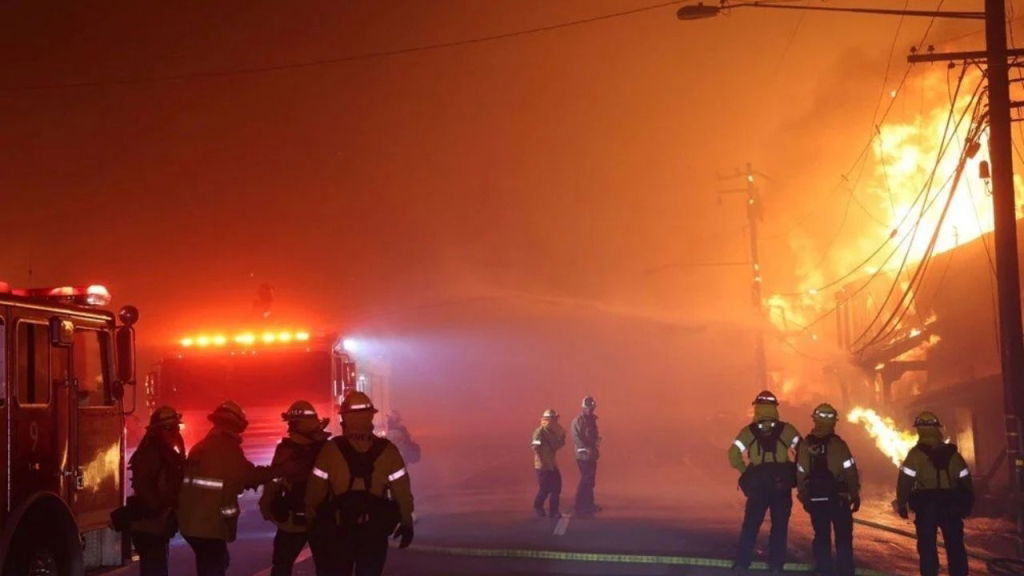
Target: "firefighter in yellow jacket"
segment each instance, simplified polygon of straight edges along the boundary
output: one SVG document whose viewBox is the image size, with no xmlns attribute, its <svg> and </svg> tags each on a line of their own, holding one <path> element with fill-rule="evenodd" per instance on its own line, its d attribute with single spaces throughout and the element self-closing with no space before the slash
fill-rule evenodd
<svg viewBox="0 0 1024 576">
<path fill-rule="evenodd" d="M 386 559 L 389 535 L 400 540 L 399 548 L 409 547 L 413 539 L 413 500 L 410 478 L 401 454 L 391 441 L 373 435 L 373 416 L 377 411 L 366 394 L 354 390 L 345 397 L 340 407 L 342 435 L 327 442 L 317 457 L 306 491 L 306 513 L 311 525 L 310 539 L 331 553 L 318 562 L 329 562 L 327 567 L 316 566 L 318 574 L 345 575 L 373 576 L 382 574 Z"/>
<path fill-rule="evenodd" d="M 534 507 L 536 514 L 540 517 L 545 517 L 544 503 L 547 499 L 549 508 L 548 515 L 553 518 L 560 516 L 560 496 L 562 485 L 562 480 L 556 457 L 557 453 L 566 443 L 566 432 L 558 422 L 559 415 L 554 409 L 548 409 L 542 415 L 540 426 L 534 431 L 531 445 L 534 452 L 534 466 L 536 470 L 538 490 L 534 500 Z"/>
<path fill-rule="evenodd" d="M 966 576 L 969 572 L 964 540 L 964 519 L 972 512 L 974 501 L 973 482 L 967 465 L 954 444 L 944 443 L 941 423 L 936 415 L 930 412 L 922 412 L 914 421 L 919 439 L 902 464 L 898 475 L 896 509 L 901 518 L 909 518 L 909 511 L 914 511 L 920 572 L 922 576 L 936 576 L 939 571 L 937 544 L 937 530 L 941 529 L 947 552 L 948 572 L 950 576 Z"/>
<path fill-rule="evenodd" d="M 758 533 L 766 512 L 770 511 L 771 521 L 768 565 L 772 575 L 781 574 L 785 559 L 788 536 L 788 527 L 792 506 L 792 489 L 795 484 L 795 467 L 790 457 L 790 451 L 796 451 L 801 436 L 792 425 L 779 420 L 778 400 L 772 392 L 766 390 L 759 393 L 753 402 L 754 413 L 753 422 L 741 429 L 728 452 L 729 464 L 741 473 L 739 485 L 747 499 L 734 569 L 737 573 L 744 574 L 749 570 Z"/>
<path fill-rule="evenodd" d="M 830 404 L 824 403 L 817 406 L 812 413 L 814 428 L 800 443 L 797 453 L 797 487 L 799 499 L 810 516 L 814 532 L 813 549 L 817 573 L 823 576 L 853 576 L 855 572 L 852 547 L 853 515 L 860 507 L 860 488 L 858 471 L 848 445 L 834 432 L 839 413 Z M 832 554 L 832 535 L 833 531 L 835 540 L 835 563 Z"/>
<path fill-rule="evenodd" d="M 264 519 L 273 521 L 278 529 L 274 539 L 271 576 L 290 576 L 295 561 L 307 543 L 308 537 L 308 524 L 306 520 L 305 499 L 306 487 L 313 468 L 314 462 L 330 435 L 325 430 L 329 420 L 319 417 L 313 405 L 307 401 L 300 400 L 293 403 L 281 416 L 288 426 L 288 435 L 277 444 L 271 465 L 288 466 L 292 469 L 284 476 L 265 486 L 259 502 L 261 512 Z M 323 554 L 314 544 L 311 548 L 315 561 Z"/>
<path fill-rule="evenodd" d="M 208 417 L 213 426 L 206 436 L 190 450 L 185 466 L 185 475 L 178 502 L 179 529 L 196 555 L 196 576 L 224 576 L 230 561 L 226 543 L 235 541 L 239 512 L 238 496 L 245 489 L 253 489 L 272 480 L 281 470 L 256 466 L 247 460 L 241 447 L 242 434 L 249 424 L 243 411 L 235 402 L 227 401 L 217 407 Z"/>
</svg>

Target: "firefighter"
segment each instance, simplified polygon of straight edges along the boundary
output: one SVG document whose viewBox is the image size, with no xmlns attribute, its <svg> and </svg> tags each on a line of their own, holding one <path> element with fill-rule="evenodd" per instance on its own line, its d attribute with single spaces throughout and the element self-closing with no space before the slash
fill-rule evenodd
<svg viewBox="0 0 1024 576">
<path fill-rule="evenodd" d="M 196 576 L 221 576 L 225 574 L 230 561 L 227 544 L 235 540 L 239 513 L 238 495 L 245 489 L 254 489 L 287 471 L 277 468 L 256 466 L 246 459 L 241 447 L 242 435 L 249 423 L 239 404 L 227 401 L 218 406 L 207 418 L 214 424 L 205 437 L 190 450 L 185 466 L 185 475 L 178 503 L 178 519 L 181 532 L 196 555 Z"/>
<path fill-rule="evenodd" d="M 264 519 L 273 521 L 278 529 L 274 539 L 271 576 L 290 576 L 294 562 L 307 542 L 308 530 L 305 507 L 305 494 L 308 479 L 313 470 L 314 462 L 330 435 L 325 430 L 329 420 L 320 418 L 312 404 L 303 400 L 295 401 L 281 416 L 283 421 L 287 422 L 288 436 L 281 440 L 275 450 L 272 465 L 289 465 L 289 474 L 265 486 L 259 502 L 261 512 Z M 311 547 L 315 558 L 321 557 L 321 552 L 315 545 Z"/>
<path fill-rule="evenodd" d="M 770 511 L 771 521 L 768 564 L 771 574 L 781 574 L 785 559 L 788 534 L 788 526 L 792 505 L 792 489 L 795 484 L 795 470 L 789 451 L 795 452 L 800 441 L 800 435 L 793 426 L 779 419 L 778 400 L 772 392 L 766 390 L 759 393 L 753 402 L 754 413 L 753 422 L 741 429 L 728 452 L 729 463 L 740 472 L 739 486 L 747 499 L 734 570 L 737 574 L 746 574 L 749 569 L 756 540 L 766 512 Z"/>
<path fill-rule="evenodd" d="M 580 473 L 580 477 L 576 493 L 575 510 L 575 516 L 586 517 L 591 516 L 601 508 L 595 504 L 594 494 L 600 438 L 598 430 L 597 417 L 594 413 L 597 406 L 596 400 L 592 396 L 587 396 L 582 399 L 581 413 L 574 418 L 571 427 L 576 460 Z"/>
<path fill-rule="evenodd" d="M 129 524 L 132 542 L 139 556 L 139 572 L 141 576 L 168 576 L 169 541 L 177 530 L 175 514 L 184 473 L 185 455 L 184 441 L 180 433 L 181 416 L 170 406 L 161 406 L 152 413 L 144 436 L 129 462 L 132 478 L 133 497 L 130 504 L 138 517 Z"/>
<path fill-rule="evenodd" d="M 411 434 L 398 411 L 392 411 L 386 416 L 387 425 L 386 438 L 393 443 L 402 455 L 406 464 L 416 464 L 420 459 L 421 453 L 421 449 L 418 443 L 413 440 Z"/>
<path fill-rule="evenodd" d="M 316 459 L 306 492 L 306 512 L 312 526 L 310 537 L 328 552 L 324 557 L 325 567 L 317 566 L 318 574 L 349 575 L 376 576 L 383 572 L 387 554 L 389 535 L 400 540 L 399 548 L 407 548 L 413 540 L 413 500 L 410 478 L 401 455 L 393 443 L 373 434 L 373 416 L 377 411 L 369 397 L 362 392 L 354 391 L 345 396 L 340 408 L 342 435 L 325 444 Z"/>
<path fill-rule="evenodd" d="M 798 498 L 810 516 L 814 532 L 813 549 L 817 573 L 823 576 L 854 576 L 852 543 L 853 513 L 858 511 L 860 506 L 858 470 L 848 446 L 835 432 L 838 413 L 830 404 L 824 403 L 817 406 L 812 412 L 813 430 L 800 442 L 797 453 L 797 482 Z M 832 555 L 832 531 L 835 537 L 835 564 Z"/>
<path fill-rule="evenodd" d="M 910 510 L 914 510 L 920 573 L 924 576 L 936 576 L 939 571 L 937 544 L 937 530 L 941 529 L 947 552 L 948 571 L 950 576 L 965 576 L 969 572 L 964 540 L 964 518 L 970 515 L 974 503 L 973 482 L 967 465 L 954 444 L 944 443 L 941 424 L 936 414 L 925 411 L 913 421 L 918 434 L 918 443 L 910 450 L 898 473 L 896 509 L 900 517 L 908 519 Z"/>
<path fill-rule="evenodd" d="M 538 491 L 534 501 L 534 510 L 539 517 L 545 517 L 545 501 L 549 501 L 547 515 L 553 518 L 560 516 L 560 494 L 562 486 L 562 480 L 556 458 L 557 451 L 564 446 L 566 439 L 566 432 L 558 422 L 559 415 L 554 409 L 548 409 L 542 415 L 539 427 L 534 431 L 531 445 L 534 452 L 534 466 L 536 470 L 538 486 Z"/>
</svg>

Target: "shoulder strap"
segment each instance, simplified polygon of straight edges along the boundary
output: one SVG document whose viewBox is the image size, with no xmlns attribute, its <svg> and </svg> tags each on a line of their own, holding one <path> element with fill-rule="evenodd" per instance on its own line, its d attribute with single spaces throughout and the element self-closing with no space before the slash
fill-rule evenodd
<svg viewBox="0 0 1024 576">
<path fill-rule="evenodd" d="M 355 478 L 362 478 L 365 490 L 369 493 L 372 483 L 372 476 L 375 462 L 390 443 L 388 440 L 374 436 L 370 448 L 364 453 L 358 452 L 344 436 L 337 436 L 331 440 L 338 447 L 348 466 L 350 473 L 348 491 L 352 490 Z"/>
</svg>

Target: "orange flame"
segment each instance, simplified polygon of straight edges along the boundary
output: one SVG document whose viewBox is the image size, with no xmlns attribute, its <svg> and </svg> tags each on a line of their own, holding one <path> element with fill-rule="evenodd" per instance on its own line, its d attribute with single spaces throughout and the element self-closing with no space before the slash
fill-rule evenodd
<svg viewBox="0 0 1024 576">
<path fill-rule="evenodd" d="M 862 424 L 868 433 L 874 440 L 879 450 L 889 458 L 895 466 L 899 466 L 910 450 L 917 442 L 917 437 L 915 433 L 899 429 L 891 418 L 881 416 L 870 408 L 856 407 L 846 416 L 849 423 Z"/>
</svg>

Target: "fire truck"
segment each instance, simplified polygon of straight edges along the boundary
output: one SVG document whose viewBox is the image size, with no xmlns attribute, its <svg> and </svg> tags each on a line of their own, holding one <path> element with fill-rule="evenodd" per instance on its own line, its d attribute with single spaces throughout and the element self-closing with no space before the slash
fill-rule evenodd
<svg viewBox="0 0 1024 576">
<path fill-rule="evenodd" d="M 181 338 L 172 351 L 164 356 L 147 376 L 145 388 L 150 409 L 166 404 L 172 406 L 183 415 L 183 436 L 189 448 L 202 439 L 210 426 L 205 417 L 221 402 L 232 399 L 244 408 L 250 423 L 245 433 L 246 456 L 256 463 L 269 463 L 276 444 L 286 432 L 280 416 L 294 400 L 311 401 L 322 418 L 335 415 L 341 397 L 358 385 L 355 362 L 343 346 L 344 340 L 332 333 L 314 333 L 300 329 L 278 329 L 244 330 L 232 333 L 211 331 Z"/>
<path fill-rule="evenodd" d="M 7 465 L 0 468 L 0 525 L 0 564 L 3 576 L 38 574 L 81 575 L 88 569 L 123 565 L 131 552 L 122 536 L 109 528 L 109 514 L 124 503 L 125 489 L 124 389 L 134 384 L 134 325 L 139 313 L 133 306 L 124 307 L 117 316 L 101 308 L 109 304 L 110 295 L 102 286 L 74 287 L 34 290 L 15 290 L 0 282 L 0 419 L 3 429 L 0 457 Z"/>
</svg>

